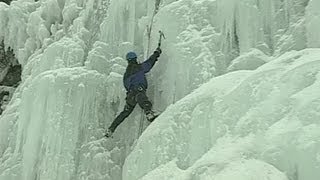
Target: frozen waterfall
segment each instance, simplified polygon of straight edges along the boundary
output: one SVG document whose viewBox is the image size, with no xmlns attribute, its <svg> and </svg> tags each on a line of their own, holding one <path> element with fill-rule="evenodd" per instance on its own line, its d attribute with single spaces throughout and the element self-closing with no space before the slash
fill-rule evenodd
<svg viewBox="0 0 320 180">
<path fill-rule="evenodd" d="M 13 0 L 10 5 L 0 2 L 0 114 L 0 180 L 212 180 L 320 180 L 320 55 L 320 0 L 127 0 Z M 163 54 L 148 76 L 149 85 L 148 94 L 157 109 L 164 112 L 152 124 L 144 122 L 144 133 L 138 136 L 141 111 L 139 107 L 120 125 L 111 139 L 104 138 L 103 133 L 124 106 L 126 94 L 122 84 L 122 77 L 127 65 L 124 55 L 129 51 L 137 52 L 139 61 L 144 61 L 157 46 L 160 29 L 167 35 L 162 44 Z M 16 73 L 9 71 L 14 67 L 20 67 Z"/>
</svg>

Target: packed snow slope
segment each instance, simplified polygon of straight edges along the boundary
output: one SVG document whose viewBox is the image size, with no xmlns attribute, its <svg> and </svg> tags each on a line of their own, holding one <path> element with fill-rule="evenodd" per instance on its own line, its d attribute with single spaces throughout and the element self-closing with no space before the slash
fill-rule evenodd
<svg viewBox="0 0 320 180">
<path fill-rule="evenodd" d="M 319 0 L 161 0 L 42 0 L 35 2 L 31 0 L 16 0 L 9 6 L 0 2 L 0 39 L 8 47 L 12 48 L 23 69 L 22 81 L 0 118 L 0 180 L 156 180 L 160 179 L 201 180 L 211 179 L 222 180 L 318 180 L 320 176 L 320 30 Z M 157 46 L 158 30 L 162 30 L 167 37 L 162 44 L 163 54 L 148 77 L 150 84 L 148 94 L 157 109 L 164 112 L 154 123 L 149 125 L 145 122 L 145 132 L 138 138 L 139 122 L 142 113 L 139 108 L 117 129 L 113 139 L 103 139 L 103 133 L 124 106 L 125 91 L 122 85 L 122 75 L 126 69 L 125 53 L 134 50 L 139 54 L 139 60 L 143 61 Z M 152 26 L 150 39 L 146 35 Z"/>
<path fill-rule="evenodd" d="M 170 107 L 161 115 L 157 121 L 151 124 L 140 138 L 136 147 L 126 160 L 123 172 L 123 179 L 170 179 L 174 180 L 201 179 L 237 180 L 260 179 L 284 180 L 291 179 L 303 179 L 314 180 L 319 179 L 320 161 L 319 157 L 320 149 L 320 93 L 320 49 L 308 49 L 302 51 L 286 53 L 278 58 L 254 71 L 239 71 L 227 74 L 213 79 Z"/>
</svg>

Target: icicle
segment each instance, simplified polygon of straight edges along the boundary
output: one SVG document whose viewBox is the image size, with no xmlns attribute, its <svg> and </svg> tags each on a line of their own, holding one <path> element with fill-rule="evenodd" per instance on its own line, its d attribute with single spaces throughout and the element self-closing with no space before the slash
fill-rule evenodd
<svg viewBox="0 0 320 180">
<path fill-rule="evenodd" d="M 320 12 L 319 14 L 320 1 L 312 0 L 314 1 L 310 1 L 309 4 L 306 9 L 306 27 L 307 33 L 308 47 L 320 48 L 320 30 L 319 32 L 320 26 Z"/>
<path fill-rule="evenodd" d="M 155 0 L 155 4 L 154 11 L 151 18 L 150 25 L 147 26 L 147 36 L 148 40 L 146 41 L 148 41 L 147 46 L 147 52 L 145 56 L 145 59 L 150 55 L 151 37 L 152 28 L 154 23 L 154 18 L 157 13 L 159 10 L 161 0 Z M 139 129 L 138 133 L 139 131 L 138 137 L 142 134 L 144 127 L 144 123 L 145 119 L 144 112 L 145 111 L 141 110 L 141 116 L 139 125 Z"/>
</svg>

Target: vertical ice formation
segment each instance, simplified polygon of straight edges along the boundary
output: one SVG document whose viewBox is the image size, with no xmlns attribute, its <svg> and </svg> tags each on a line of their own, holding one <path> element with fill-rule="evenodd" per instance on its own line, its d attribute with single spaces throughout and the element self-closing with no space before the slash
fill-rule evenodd
<svg viewBox="0 0 320 180">
<path fill-rule="evenodd" d="M 40 179 L 75 179 L 78 177 L 77 170 L 80 163 L 81 153 L 80 155 L 82 145 L 94 138 L 102 127 L 97 117 L 99 106 L 102 102 L 103 98 L 103 76 L 80 68 L 66 68 L 52 71 L 46 71 L 32 80 L 30 86 L 25 88 L 21 96 L 22 108 L 18 121 L 18 130 L 16 140 L 16 147 L 13 156 L 19 156 L 21 152 L 22 170 L 21 179 L 32 179 L 36 177 Z"/>
<path fill-rule="evenodd" d="M 164 109 L 166 105 L 175 102 L 211 78 L 226 72 L 232 60 L 239 55 L 250 53 L 252 48 L 256 48 L 268 55 L 278 55 L 286 51 L 294 49 L 298 50 L 306 47 L 307 41 L 306 36 L 302 35 L 305 31 L 304 24 L 305 7 L 308 1 L 255 1 L 251 0 L 239 1 L 230 0 L 224 1 L 205 0 L 197 1 L 183 0 L 185 1 L 161 1 L 160 10 L 154 20 L 151 51 L 156 47 L 159 29 L 163 30 L 168 37 L 163 46 L 164 50 L 163 61 L 159 62 L 160 66 L 159 71 L 154 73 L 154 81 L 160 81 L 150 87 L 155 101 L 160 102 L 160 109 Z M 25 12 L 27 18 L 24 18 L 28 25 L 26 37 L 30 36 L 23 47 L 16 53 L 22 64 L 43 42 L 45 47 L 52 42 L 51 38 L 43 41 L 50 33 L 55 40 L 63 37 L 65 33 L 75 35 L 84 41 L 86 46 L 84 50 L 86 58 L 96 39 L 108 44 L 106 48 L 112 58 L 122 57 L 126 49 L 133 49 L 137 51 L 142 59 L 147 56 L 145 53 L 147 45 L 146 30 L 150 23 L 154 8 L 154 1 L 130 1 L 126 0 L 116 1 L 95 1 L 91 0 L 87 2 L 81 1 L 44 1 L 40 3 L 28 3 L 29 11 Z M 8 23 L 15 29 L 15 23 Z M 311 4 L 307 7 L 317 7 Z M 101 24 L 101 30 L 97 27 Z"/>
<path fill-rule="evenodd" d="M 300 50 L 307 47 L 307 39 L 305 35 L 305 7 L 309 1 L 259 1 L 247 0 L 243 1 L 227 0 L 205 0 L 197 1 L 186 0 L 182 1 L 161 1 L 160 8 L 154 19 L 151 43 L 151 52 L 156 46 L 158 38 L 158 30 L 162 30 L 166 33 L 167 39 L 163 45 L 164 52 L 163 56 L 165 60 L 159 62 L 160 68 L 153 73 L 152 82 L 159 81 L 151 86 L 155 102 L 160 102 L 162 110 L 168 104 L 175 102 L 211 78 L 226 72 L 229 65 L 235 57 L 248 53 L 253 49 L 257 49 L 267 55 L 279 55 L 290 50 Z M 147 52 L 148 43 L 147 34 L 147 29 L 150 25 L 154 7 L 154 1 L 133 1 L 124 0 L 120 1 L 111 1 L 110 10 L 102 26 L 101 41 L 109 43 L 112 52 L 121 55 L 119 44 L 127 40 L 142 57 L 148 56 L 142 52 Z"/>
<path fill-rule="evenodd" d="M 287 51 L 303 49 L 307 47 L 319 48 L 318 13 L 319 0 L 240 0 L 162 0 L 152 23 L 151 18 L 154 12 L 155 1 L 137 0 L 43 0 L 35 2 L 31 0 L 16 0 L 10 6 L 0 3 L 0 40 L 4 40 L 5 47 L 11 47 L 23 68 L 22 81 L 0 119 L 0 179 L 10 180 L 25 179 L 122 179 L 130 179 L 157 177 L 164 180 L 166 175 L 181 178 L 209 178 L 205 174 L 222 179 L 233 179 L 232 169 L 237 169 L 237 177 L 245 179 L 251 178 L 257 170 L 263 172 L 257 177 L 283 180 L 288 179 L 281 171 L 291 172 L 287 176 L 292 179 L 296 176 L 306 179 L 315 178 L 318 174 L 307 175 L 307 171 L 316 172 L 316 156 L 318 125 L 312 120 L 317 117 L 317 95 L 314 91 L 318 77 L 312 67 L 318 67 L 316 62 L 303 64 L 300 60 L 313 59 L 319 53 L 307 51 L 273 60 Z M 167 109 L 162 118 L 145 133 L 128 159 L 122 173 L 122 166 L 126 157 L 132 150 L 136 136 L 139 111 L 134 112 L 129 119 L 120 126 L 113 140 L 109 141 L 100 140 L 103 130 L 123 107 L 125 94 L 121 82 L 126 63 L 122 57 L 128 50 L 135 50 L 139 55 L 139 61 L 145 60 L 148 45 L 147 28 L 153 23 L 150 52 L 157 47 L 158 30 L 163 30 L 167 38 L 162 45 L 163 53 L 150 78 L 150 96 L 159 110 Z M 287 65 L 288 74 L 284 75 L 276 69 L 251 72 L 234 72 L 222 77 L 210 80 L 231 70 L 254 69 L 272 60 Z M 310 156 L 293 163 L 299 165 L 292 168 L 292 163 L 284 164 L 292 157 L 303 155 L 306 148 Z M 262 97 L 281 100 L 276 102 L 277 106 L 270 108 L 270 102 Z M 231 152 L 224 154 L 218 150 L 230 145 Z M 298 139 L 297 147 L 290 151 L 292 139 Z M 218 140 L 224 132 L 231 132 L 231 137 Z M 292 98 L 298 98 L 297 107 L 290 107 Z M 194 94 L 174 105 L 168 106 L 180 100 L 194 90 Z M 260 136 L 267 142 L 268 147 L 258 143 Z M 231 159 L 212 159 L 208 158 L 226 155 Z M 208 81 L 212 82 L 200 89 L 196 89 Z M 284 136 L 288 139 L 282 143 L 279 139 Z M 256 144 L 262 147 L 253 152 Z M 211 160 L 207 164 L 203 164 L 206 158 Z M 264 131 L 266 135 L 253 132 Z M 255 135 L 247 138 L 251 131 Z M 302 144 L 309 140 L 313 143 Z M 203 95 L 202 89 L 207 89 Z"/>
<path fill-rule="evenodd" d="M 319 7 L 320 5 L 320 1 L 318 0 L 310 0 L 310 1 L 306 9 L 306 27 L 307 31 L 308 47 L 320 47 L 320 32 L 316 30 L 319 29 L 320 19 L 320 13 L 317 7 Z"/>
<path fill-rule="evenodd" d="M 91 0 L 87 1 L 61 1 L 49 0 L 36 2 L 30 1 L 15 1 L 9 7 L 1 3 L 0 14 L 1 40 L 4 39 L 5 47 L 12 47 L 19 61 L 23 65 L 22 83 L 15 92 L 14 96 L 0 120 L 0 179 L 6 180 L 29 179 L 117 179 L 121 176 L 121 168 L 127 149 L 122 144 L 119 149 L 114 143 L 98 140 L 102 137 L 106 124 L 110 122 L 117 111 L 119 104 L 123 103 L 123 91 L 121 87 L 121 77 L 124 67 L 121 63 L 122 59 L 111 58 L 103 49 L 107 44 L 98 42 L 94 44 L 99 34 L 99 26 L 105 14 L 105 8 L 99 10 L 100 5 L 107 6 L 104 2 Z"/>
</svg>

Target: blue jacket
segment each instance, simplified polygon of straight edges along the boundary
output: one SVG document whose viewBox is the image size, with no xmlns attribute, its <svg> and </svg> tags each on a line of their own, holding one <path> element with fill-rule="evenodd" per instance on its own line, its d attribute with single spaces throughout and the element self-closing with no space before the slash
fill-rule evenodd
<svg viewBox="0 0 320 180">
<path fill-rule="evenodd" d="M 147 89 L 148 87 L 147 78 L 146 80 L 145 73 L 148 73 L 152 68 L 160 55 L 160 53 L 156 51 L 147 59 L 147 60 L 140 64 L 139 65 L 136 61 L 128 64 L 126 71 L 123 77 L 123 81 L 125 89 L 128 91 L 136 90 L 138 87 L 142 87 L 143 89 Z"/>
</svg>

